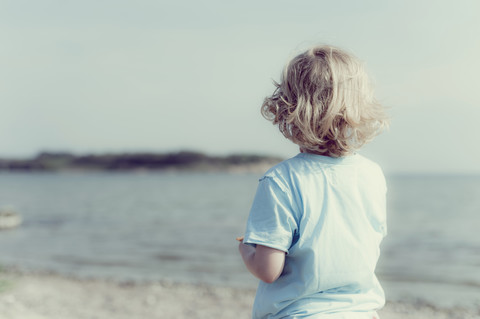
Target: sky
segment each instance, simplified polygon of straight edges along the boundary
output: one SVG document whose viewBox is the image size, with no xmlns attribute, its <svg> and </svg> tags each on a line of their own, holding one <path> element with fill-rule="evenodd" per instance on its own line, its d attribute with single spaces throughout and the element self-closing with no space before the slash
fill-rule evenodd
<svg viewBox="0 0 480 319">
<path fill-rule="evenodd" d="M 311 45 L 330 44 L 346 49 L 365 62 L 367 69 L 375 84 L 377 97 L 388 109 L 391 119 L 391 128 L 359 152 L 380 163 L 388 173 L 480 173 L 479 125 L 480 111 L 480 40 L 479 1 L 475 0 L 337 1 L 288 1 L 280 0 L 250 1 L 161 1 L 86 0 L 78 1 L 52 0 L 0 0 L 0 157 L 29 157 L 41 151 L 64 151 L 80 154 L 87 153 L 194 150 L 217 155 L 236 153 L 255 153 L 288 157 L 297 154 L 297 147 L 283 137 L 274 126 L 260 115 L 262 100 L 274 90 L 272 81 L 277 80 L 284 65 L 289 59 Z"/>
</svg>

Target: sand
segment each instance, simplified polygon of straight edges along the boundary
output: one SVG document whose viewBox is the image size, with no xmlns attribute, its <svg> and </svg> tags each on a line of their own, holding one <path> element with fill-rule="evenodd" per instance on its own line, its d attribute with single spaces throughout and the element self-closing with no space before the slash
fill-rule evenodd
<svg viewBox="0 0 480 319">
<path fill-rule="evenodd" d="M 88 319 L 113 318 L 117 319 L 156 318 L 233 318 L 238 319 L 249 318 L 255 291 L 251 289 L 242 289 L 227 287 L 173 283 L 165 281 L 140 283 L 136 282 L 118 282 L 94 279 L 81 279 L 52 274 L 29 274 L 3 270 L 0 274 L 0 319 Z M 420 302 L 408 303 L 388 303 L 379 313 L 382 319 L 430 319 L 463 319 L 480 318 L 480 313 L 475 314 L 461 309 L 439 309 Z"/>
</svg>

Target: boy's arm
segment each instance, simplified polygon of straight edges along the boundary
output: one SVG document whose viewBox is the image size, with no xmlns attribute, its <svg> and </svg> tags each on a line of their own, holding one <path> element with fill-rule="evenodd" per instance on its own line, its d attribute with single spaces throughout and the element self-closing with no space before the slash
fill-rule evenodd
<svg viewBox="0 0 480 319">
<path fill-rule="evenodd" d="M 239 245 L 239 250 L 243 260 L 247 268 L 254 276 L 267 283 L 273 283 L 281 274 L 284 268 L 285 256 L 285 252 L 272 248 L 261 245 L 256 245 L 256 248 L 249 245 L 243 244 L 242 241 Z"/>
</svg>

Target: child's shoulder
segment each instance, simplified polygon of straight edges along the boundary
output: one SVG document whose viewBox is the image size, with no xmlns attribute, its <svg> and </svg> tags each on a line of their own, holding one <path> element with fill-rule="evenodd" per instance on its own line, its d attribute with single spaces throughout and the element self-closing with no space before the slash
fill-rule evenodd
<svg viewBox="0 0 480 319">
<path fill-rule="evenodd" d="M 297 156 L 290 158 L 282 161 L 267 170 L 259 180 L 259 182 L 268 184 L 275 185 L 281 189 L 282 191 L 287 192 L 290 187 L 292 172 L 294 175 L 295 168 L 298 164 Z"/>
<path fill-rule="evenodd" d="M 372 172 L 383 174 L 381 167 L 375 162 L 357 153 L 349 156 L 336 158 L 305 153 L 300 153 L 295 156 L 285 160 L 279 163 L 267 170 L 263 177 L 268 177 L 276 179 L 282 179 L 293 174 L 296 175 L 310 174 L 316 171 L 323 171 L 344 166 L 352 166 L 361 167 L 365 170 Z"/>
<path fill-rule="evenodd" d="M 299 157 L 297 154 L 296 156 L 286 159 L 275 165 L 269 169 L 265 172 L 264 177 L 268 177 L 275 178 L 279 177 L 284 176 L 291 170 L 296 168 L 300 163 Z"/>
<path fill-rule="evenodd" d="M 356 154 L 356 155 L 363 165 L 370 167 L 371 169 L 378 170 L 382 170 L 380 165 L 376 162 L 370 159 L 359 154 Z"/>
</svg>

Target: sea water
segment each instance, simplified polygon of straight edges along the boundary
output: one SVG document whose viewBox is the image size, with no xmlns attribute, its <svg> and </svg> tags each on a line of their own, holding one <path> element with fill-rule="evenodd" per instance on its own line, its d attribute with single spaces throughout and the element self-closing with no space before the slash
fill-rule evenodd
<svg viewBox="0 0 480 319">
<path fill-rule="evenodd" d="M 80 277 L 109 278 L 119 280 L 165 280 L 255 288 L 257 282 L 247 271 L 238 255 L 235 237 L 243 234 L 246 220 L 260 174 L 143 172 L 138 173 L 0 173 L 0 207 L 11 206 L 23 216 L 24 222 L 19 228 L 0 232 L 0 265 L 18 267 L 23 270 L 50 271 Z M 436 176 L 404 175 L 400 176 L 387 176 L 388 188 L 388 235 L 381 247 L 382 253 L 376 270 L 389 300 L 405 299 L 423 300 L 439 306 L 480 306 L 480 176 Z"/>
</svg>

